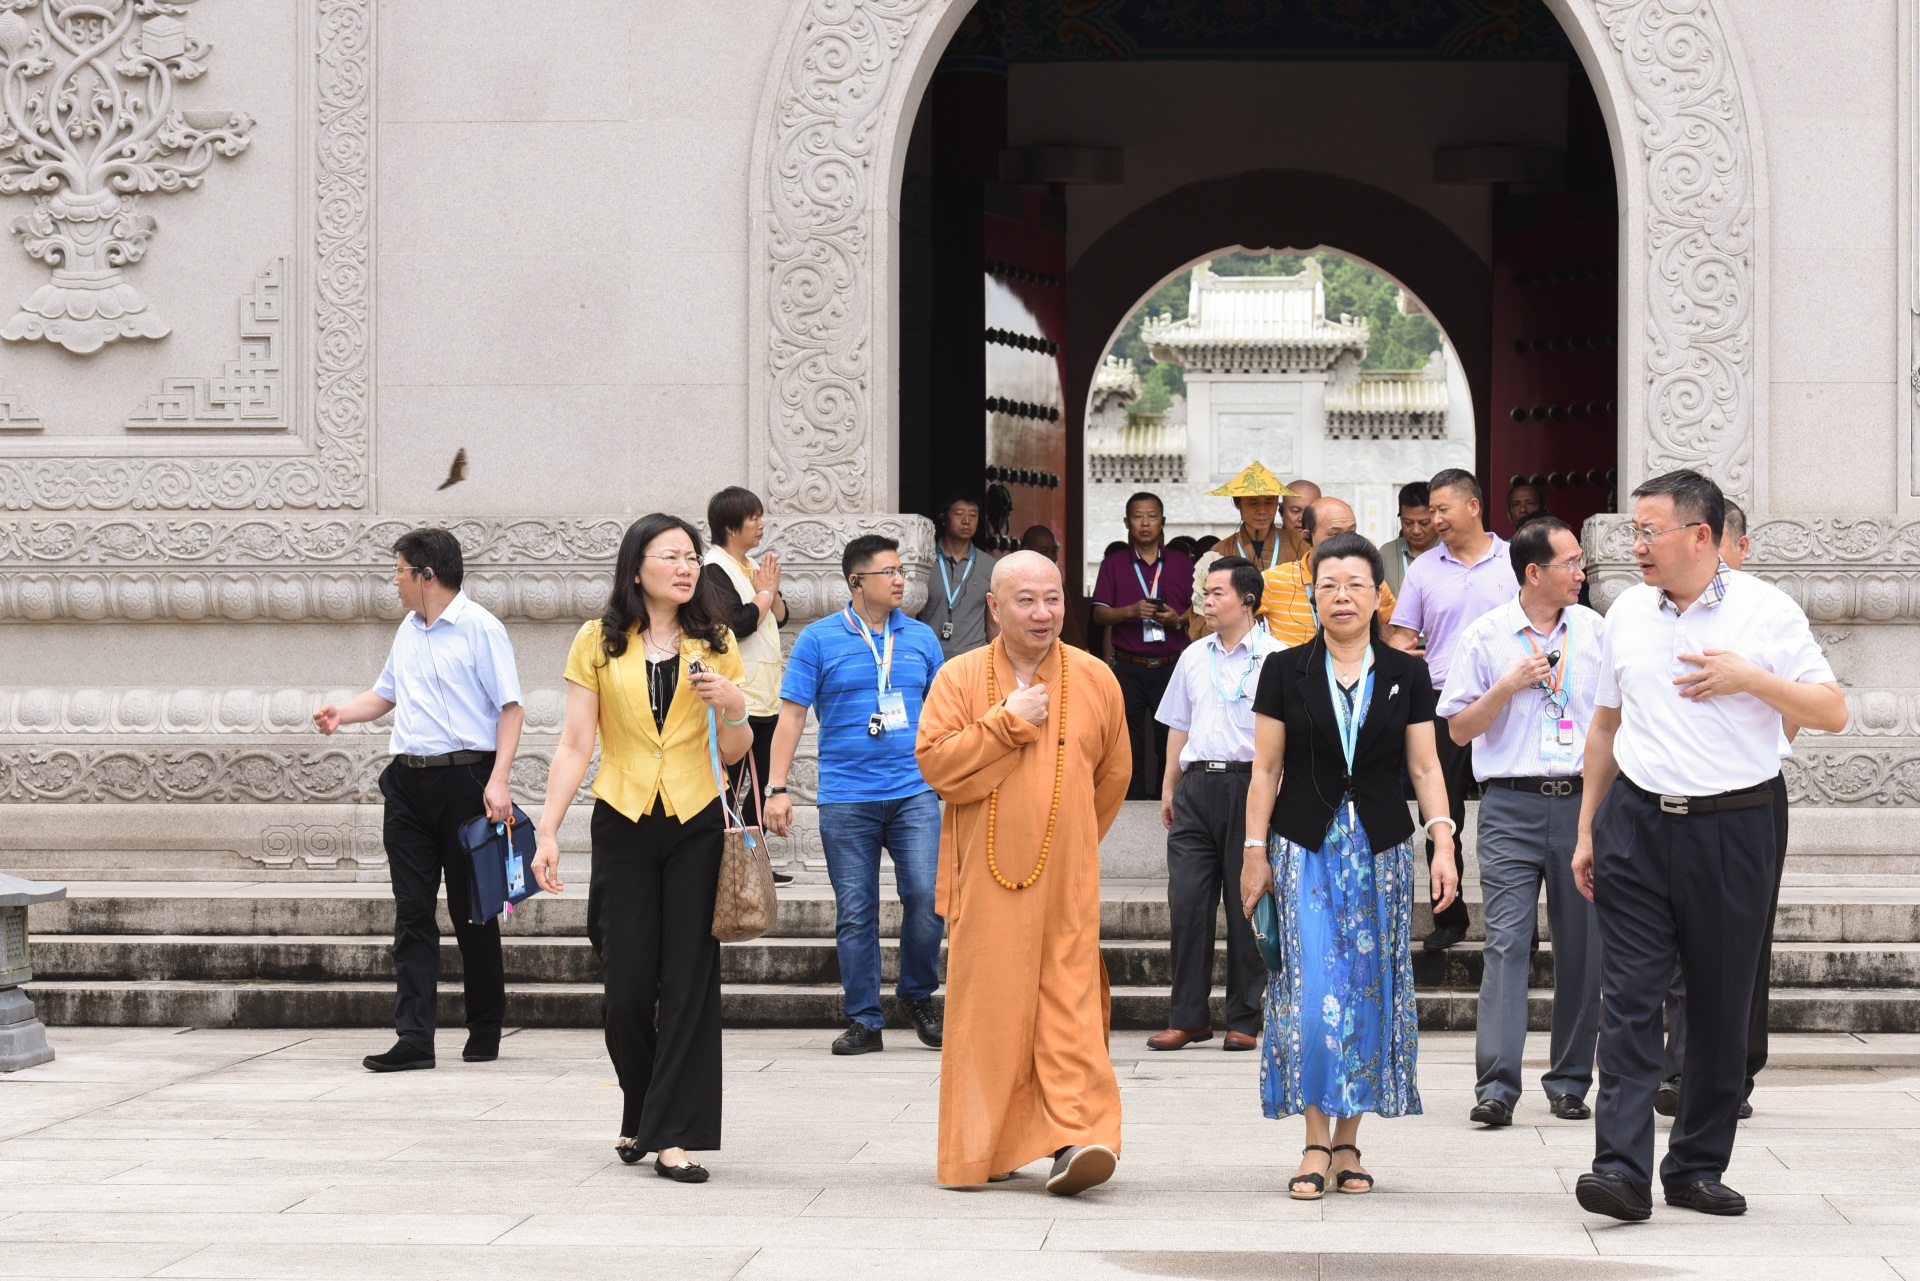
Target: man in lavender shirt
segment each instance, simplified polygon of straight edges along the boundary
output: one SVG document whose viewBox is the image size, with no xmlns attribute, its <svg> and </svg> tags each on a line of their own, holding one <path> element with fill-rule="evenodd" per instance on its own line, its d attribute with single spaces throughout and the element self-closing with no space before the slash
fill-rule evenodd
<svg viewBox="0 0 1920 1281">
<path fill-rule="evenodd" d="M 1470 471 L 1446 468 L 1429 481 L 1431 518 L 1441 541 L 1413 561 L 1407 569 L 1387 638 L 1390 644 L 1425 657 L 1435 691 L 1444 689 L 1452 657 L 1462 636 L 1478 619 L 1511 601 L 1517 594 L 1506 541 L 1484 528 L 1481 488 Z M 1464 830 L 1466 797 L 1473 782 L 1472 747 L 1453 744 L 1444 719 L 1436 717 L 1435 739 L 1456 831 Z M 1427 950 L 1444 950 L 1464 940 L 1470 918 L 1463 899 L 1458 899 L 1443 912 L 1435 912 L 1435 928 L 1422 944 Z"/>
</svg>

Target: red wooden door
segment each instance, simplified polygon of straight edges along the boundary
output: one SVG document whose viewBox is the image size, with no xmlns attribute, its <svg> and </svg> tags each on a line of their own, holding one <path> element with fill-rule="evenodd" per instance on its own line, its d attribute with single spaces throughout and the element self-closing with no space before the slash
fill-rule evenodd
<svg viewBox="0 0 1920 1281">
<path fill-rule="evenodd" d="M 1067 549 L 1064 306 L 1065 247 L 1063 203 L 1040 193 L 996 184 L 988 188 L 989 211 L 984 217 L 986 507 L 983 513 L 986 541 L 995 552 L 1015 549 L 1024 531 L 1037 524 L 1049 527 L 1062 550 Z"/>
</svg>

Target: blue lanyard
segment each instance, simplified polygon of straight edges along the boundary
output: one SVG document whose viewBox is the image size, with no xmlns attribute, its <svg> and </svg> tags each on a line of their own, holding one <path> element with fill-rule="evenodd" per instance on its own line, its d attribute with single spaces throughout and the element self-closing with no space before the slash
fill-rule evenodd
<svg viewBox="0 0 1920 1281">
<path fill-rule="evenodd" d="M 882 696 L 890 690 L 890 675 L 894 652 L 894 644 L 897 632 L 889 627 L 886 634 L 884 659 L 863 621 L 856 619 L 850 604 L 843 611 L 844 618 L 850 628 L 864 640 L 876 664 L 879 692 Z"/>
<path fill-rule="evenodd" d="M 1545 692 L 1544 714 L 1550 719 L 1557 721 L 1564 718 L 1569 699 L 1569 688 L 1566 675 L 1571 647 L 1571 626 L 1563 620 L 1564 635 L 1562 640 L 1561 657 L 1557 674 L 1550 671 L 1548 678 L 1534 686 Z M 1536 655 L 1540 653 L 1531 636 L 1530 628 L 1522 628 L 1520 634 L 1530 653 Z M 1548 645 L 1552 643 L 1551 634 L 1548 638 Z"/>
<path fill-rule="evenodd" d="M 1334 661 L 1329 650 L 1326 656 L 1326 672 L 1329 690 L 1336 717 L 1338 735 L 1350 776 L 1357 749 L 1357 739 L 1372 698 L 1375 678 L 1373 651 L 1369 646 L 1363 660 L 1364 681 L 1354 704 L 1350 708 L 1336 676 Z"/>
<path fill-rule="evenodd" d="M 1229 694 L 1220 686 L 1218 666 L 1221 647 L 1216 639 L 1209 646 L 1209 657 L 1211 680 L 1216 693 L 1227 702 L 1237 702 L 1246 697 L 1246 687 L 1251 675 L 1262 656 L 1256 641 L 1258 631 L 1250 631 L 1248 635 L 1249 655 L 1246 666 L 1233 693 Z"/>
<path fill-rule="evenodd" d="M 963 589 L 974 565 L 977 549 L 970 548 L 966 564 L 958 588 L 951 584 L 947 567 L 947 559 L 944 553 L 936 549 L 936 553 L 950 615 L 957 601 L 959 591 Z"/>
<path fill-rule="evenodd" d="M 1165 564 L 1164 551 L 1156 559 L 1152 584 L 1150 588 L 1141 570 L 1141 563 L 1136 551 L 1132 567 L 1145 599 L 1154 599 L 1158 597 L 1158 587 Z"/>
</svg>

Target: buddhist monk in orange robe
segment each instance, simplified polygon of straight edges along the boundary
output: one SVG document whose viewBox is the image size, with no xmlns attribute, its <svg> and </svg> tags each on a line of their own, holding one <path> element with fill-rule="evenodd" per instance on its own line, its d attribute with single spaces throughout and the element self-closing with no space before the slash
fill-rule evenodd
<svg viewBox="0 0 1920 1281">
<path fill-rule="evenodd" d="M 1108 1051 L 1110 989 L 1100 949 L 1099 841 L 1114 823 L 1129 783 L 1131 762 L 1121 689 L 1105 663 L 1058 640 L 1067 609 L 1058 568 L 1036 552 L 1016 552 L 996 565 L 987 604 L 1001 632 L 997 641 L 947 662 L 927 694 L 919 725 L 916 756 L 925 779 L 945 801 L 935 906 L 947 923 L 949 951 L 939 1117 L 938 1182 L 953 1187 L 1000 1180 L 1038 1158 L 1053 1157 L 1048 1190 L 1072 1194 L 1110 1178 L 1120 1150 L 1121 1102 Z"/>
</svg>

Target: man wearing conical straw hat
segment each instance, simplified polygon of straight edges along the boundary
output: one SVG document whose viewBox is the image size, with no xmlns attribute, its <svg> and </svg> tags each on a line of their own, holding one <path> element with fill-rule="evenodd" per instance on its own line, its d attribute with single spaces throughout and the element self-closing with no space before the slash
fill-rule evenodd
<svg viewBox="0 0 1920 1281">
<path fill-rule="evenodd" d="M 1281 482 L 1264 464 L 1254 460 L 1229 482 L 1207 492 L 1211 496 L 1231 497 L 1243 520 L 1239 528 L 1219 539 L 1196 560 L 1194 581 L 1201 584 L 1214 561 L 1223 556 L 1243 556 L 1264 570 L 1296 561 L 1307 551 L 1302 533 L 1285 525 L 1279 518 L 1282 498 L 1297 497 L 1296 491 Z M 1200 610 L 1194 610 L 1189 618 L 1189 634 L 1196 641 L 1209 627 Z"/>
</svg>

